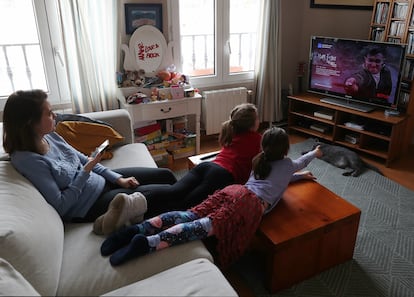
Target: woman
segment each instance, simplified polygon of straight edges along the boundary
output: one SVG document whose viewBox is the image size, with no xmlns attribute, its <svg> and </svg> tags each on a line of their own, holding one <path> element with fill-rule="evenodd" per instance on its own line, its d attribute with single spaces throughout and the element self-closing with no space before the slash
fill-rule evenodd
<svg viewBox="0 0 414 297">
<path fill-rule="evenodd" d="M 101 153 L 92 158 L 86 156 L 72 147 L 54 131 L 55 127 L 55 116 L 47 99 L 47 94 L 41 90 L 31 90 L 29 91 L 17 91 L 9 96 L 4 109 L 3 118 L 3 147 L 10 156 L 12 165 L 36 187 L 50 205 L 54 207 L 64 221 L 73 222 L 91 222 L 106 212 L 111 202 L 115 196 L 118 203 L 123 205 L 122 219 L 124 223 L 141 221 L 146 208 L 146 199 L 134 190 L 140 183 L 173 183 L 177 180 L 169 169 L 149 168 L 128 168 L 113 170 L 100 165 Z"/>
</svg>

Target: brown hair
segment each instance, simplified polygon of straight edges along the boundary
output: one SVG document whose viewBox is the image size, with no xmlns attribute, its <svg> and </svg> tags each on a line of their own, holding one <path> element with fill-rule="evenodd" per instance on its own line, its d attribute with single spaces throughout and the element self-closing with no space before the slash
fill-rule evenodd
<svg viewBox="0 0 414 297">
<path fill-rule="evenodd" d="M 36 137 L 35 127 L 40 121 L 42 117 L 43 107 L 44 102 L 47 100 L 47 94 L 41 90 L 30 90 L 28 91 L 17 91 L 9 96 L 5 105 L 3 115 L 3 147 L 5 151 L 10 154 L 19 150 L 37 152 Z"/>
<path fill-rule="evenodd" d="M 244 103 L 234 107 L 230 114 L 230 119 L 226 121 L 222 124 L 222 128 L 219 137 L 219 142 L 221 146 L 226 146 L 230 145 L 232 141 L 233 135 L 245 132 L 251 129 L 255 125 L 257 117 L 257 109 L 255 105 L 250 103 Z"/>
<path fill-rule="evenodd" d="M 270 174 L 271 168 L 271 162 L 283 159 L 287 154 L 289 150 L 289 138 L 287 134 L 284 129 L 276 127 L 271 127 L 264 132 L 262 136 L 261 147 L 262 145 L 262 152 L 255 156 L 253 160 L 253 167 L 254 177 L 257 179 L 264 179 Z"/>
</svg>

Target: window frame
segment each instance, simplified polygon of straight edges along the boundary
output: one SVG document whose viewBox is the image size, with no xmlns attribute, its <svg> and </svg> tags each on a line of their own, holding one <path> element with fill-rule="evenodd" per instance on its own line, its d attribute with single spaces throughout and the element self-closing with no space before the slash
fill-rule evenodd
<svg viewBox="0 0 414 297">
<path fill-rule="evenodd" d="M 42 54 L 46 80 L 48 88 L 48 99 L 54 109 L 66 109 L 72 106 L 68 79 L 67 77 L 65 55 L 63 51 L 64 48 L 61 36 L 61 27 L 58 7 L 56 1 L 50 0 L 32 0 L 32 1 L 39 39 L 40 47 Z M 0 110 L 3 110 L 8 97 L 0 97 Z"/>
<path fill-rule="evenodd" d="M 214 30 L 215 34 L 215 66 L 216 74 L 212 75 L 196 77 L 191 77 L 191 83 L 199 87 L 212 87 L 222 85 L 229 85 L 239 83 L 244 84 L 253 82 L 254 78 L 254 71 L 248 71 L 240 73 L 230 73 L 230 53 L 229 49 L 230 35 L 230 0 L 214 0 L 215 10 L 215 26 Z M 169 11 L 170 28 L 171 28 L 170 36 L 172 36 L 173 44 L 173 59 L 178 71 L 182 71 L 180 34 L 179 11 L 179 0 L 170 0 L 171 5 Z M 216 29 L 220 27 L 220 31 Z"/>
</svg>

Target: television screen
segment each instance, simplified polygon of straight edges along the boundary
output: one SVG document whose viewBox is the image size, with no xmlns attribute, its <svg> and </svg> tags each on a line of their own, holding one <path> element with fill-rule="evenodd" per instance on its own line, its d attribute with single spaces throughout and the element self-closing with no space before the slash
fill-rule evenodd
<svg viewBox="0 0 414 297">
<path fill-rule="evenodd" d="M 371 105 L 387 108 L 396 108 L 398 99 L 400 81 L 405 53 L 405 44 L 400 44 L 351 39 L 312 36 L 310 46 L 309 91 L 327 95 L 348 100 L 356 101 Z"/>
</svg>

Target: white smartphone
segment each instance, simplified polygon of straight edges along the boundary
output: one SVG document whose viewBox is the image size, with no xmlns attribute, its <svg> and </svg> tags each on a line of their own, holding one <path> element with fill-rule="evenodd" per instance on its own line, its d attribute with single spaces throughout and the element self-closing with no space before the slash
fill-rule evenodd
<svg viewBox="0 0 414 297">
<path fill-rule="evenodd" d="M 109 140 L 105 140 L 102 144 L 98 146 L 95 150 L 90 156 L 90 157 L 94 158 L 99 154 L 106 150 L 109 146 Z"/>
</svg>

